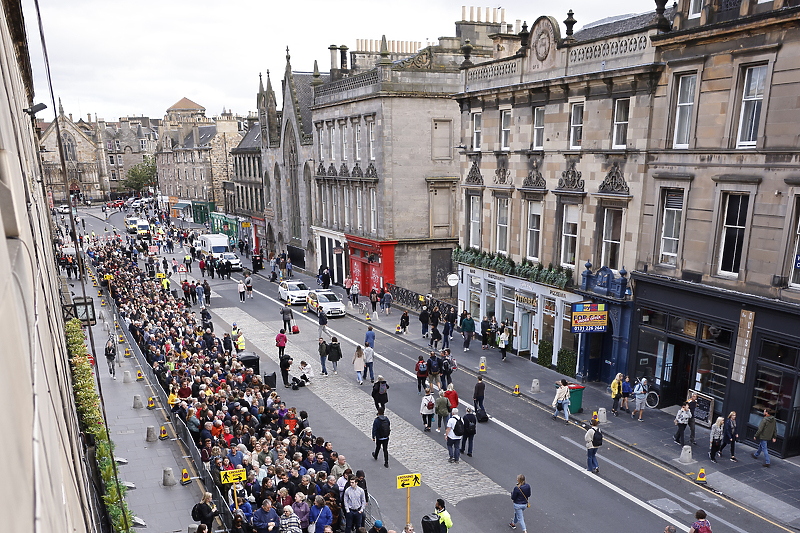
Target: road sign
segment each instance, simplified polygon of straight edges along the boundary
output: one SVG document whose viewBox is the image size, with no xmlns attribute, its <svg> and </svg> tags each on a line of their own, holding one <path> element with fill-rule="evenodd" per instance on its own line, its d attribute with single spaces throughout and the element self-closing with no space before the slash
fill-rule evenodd
<svg viewBox="0 0 800 533">
<path fill-rule="evenodd" d="M 156 278 L 161 279 L 163 279 L 165 276 L 165 274 L 161 272 L 157 272 L 159 273 L 156 273 Z"/>
<path fill-rule="evenodd" d="M 397 476 L 397 489 L 404 489 L 412 487 L 417 487 L 421 485 L 421 474 L 417 473 L 411 473 Z"/>
<path fill-rule="evenodd" d="M 241 228 L 249 228 L 251 227 L 251 223 L 249 222 L 242 222 L 241 226 L 243 227 Z"/>
<path fill-rule="evenodd" d="M 187 268 L 185 264 L 180 264 L 178 267 L 178 272 L 181 273 L 187 273 Z"/>
<path fill-rule="evenodd" d="M 447 280 L 448 285 L 452 287 L 458 285 L 459 279 L 459 278 L 458 274 L 452 273 L 448 275 Z"/>
<path fill-rule="evenodd" d="M 226 470 L 220 472 L 221 480 L 223 484 L 229 483 L 240 482 L 244 482 L 246 478 L 246 473 L 245 469 L 241 468 L 242 469 Z"/>
<path fill-rule="evenodd" d="M 108 281 L 113 279 L 113 275 L 111 274 L 106 274 L 104 277 L 104 279 Z"/>
</svg>

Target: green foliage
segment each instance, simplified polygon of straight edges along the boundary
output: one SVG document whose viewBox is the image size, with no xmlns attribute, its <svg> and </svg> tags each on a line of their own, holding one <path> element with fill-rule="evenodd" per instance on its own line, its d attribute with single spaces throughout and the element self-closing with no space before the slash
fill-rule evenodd
<svg viewBox="0 0 800 533">
<path fill-rule="evenodd" d="M 533 263 L 527 259 L 518 264 L 507 255 L 490 253 L 469 248 L 465 250 L 458 246 L 451 253 L 453 262 L 468 264 L 479 268 L 491 270 L 504 275 L 511 275 L 534 282 L 557 287 L 563 289 L 572 283 L 573 270 L 559 265 L 553 267 L 552 263 L 545 268 L 541 263 Z"/>
<path fill-rule="evenodd" d="M 126 178 L 121 184 L 128 189 L 133 190 L 139 193 L 146 188 L 155 185 L 157 181 L 156 163 L 154 157 L 150 156 L 145 156 L 143 162 L 137 164 L 130 168 Z"/>
<path fill-rule="evenodd" d="M 557 369 L 558 373 L 573 378 L 575 377 L 575 373 L 577 362 L 577 354 L 575 351 L 563 348 L 558 351 Z"/>
<path fill-rule="evenodd" d="M 546 340 L 542 340 L 539 344 L 538 355 L 538 363 L 546 368 L 550 368 L 552 364 L 553 348 L 554 348 L 552 342 Z"/>
</svg>

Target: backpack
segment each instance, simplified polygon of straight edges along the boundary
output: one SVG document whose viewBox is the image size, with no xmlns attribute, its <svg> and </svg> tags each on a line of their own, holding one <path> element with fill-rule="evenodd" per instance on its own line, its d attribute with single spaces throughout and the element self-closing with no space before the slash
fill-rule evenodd
<svg viewBox="0 0 800 533">
<path fill-rule="evenodd" d="M 458 367 L 457 362 L 455 358 L 451 356 L 448 356 L 448 360 L 450 361 L 451 371 L 451 373 L 457 371 Z"/>
<path fill-rule="evenodd" d="M 463 436 L 464 432 L 464 424 L 461 418 L 457 418 L 456 423 L 453 429 L 453 433 L 457 436 L 459 437 Z"/>
<path fill-rule="evenodd" d="M 434 407 L 435 405 L 433 401 L 429 399 L 426 405 L 426 408 L 429 409 L 434 409 Z"/>
<path fill-rule="evenodd" d="M 472 435 L 476 434 L 476 422 L 472 421 L 471 419 L 467 419 L 464 423 L 464 430 L 467 435 Z"/>
<path fill-rule="evenodd" d="M 388 418 L 384 417 L 380 420 L 380 425 L 378 430 L 378 434 L 380 438 L 388 438 L 390 434 L 390 422 Z"/>
<path fill-rule="evenodd" d="M 441 364 L 441 368 L 443 373 L 448 374 L 451 370 L 451 366 L 450 362 L 447 358 L 443 358 Z"/>
<path fill-rule="evenodd" d="M 378 393 L 382 395 L 386 394 L 387 388 L 387 384 L 384 382 L 380 382 L 378 388 Z"/>
<path fill-rule="evenodd" d="M 702 521 L 704 522 L 699 523 L 699 527 L 696 531 L 698 532 L 696 533 L 712 533 L 711 529 L 707 520 Z"/>
<path fill-rule="evenodd" d="M 200 503 L 196 503 L 193 507 L 191 511 L 191 516 L 192 520 L 196 521 L 200 521 L 201 519 L 199 506 L 201 505 Z"/>
<path fill-rule="evenodd" d="M 594 428 L 594 431 L 592 439 L 592 446 L 594 447 L 598 447 L 602 446 L 603 442 L 603 436 L 599 428 Z"/>
<path fill-rule="evenodd" d="M 427 364 L 423 361 L 421 361 L 420 363 L 419 361 L 418 372 L 423 373 L 427 371 Z"/>
<path fill-rule="evenodd" d="M 430 366 L 430 372 L 433 373 L 439 373 L 438 362 L 435 358 L 433 358 L 429 360 Z"/>
</svg>

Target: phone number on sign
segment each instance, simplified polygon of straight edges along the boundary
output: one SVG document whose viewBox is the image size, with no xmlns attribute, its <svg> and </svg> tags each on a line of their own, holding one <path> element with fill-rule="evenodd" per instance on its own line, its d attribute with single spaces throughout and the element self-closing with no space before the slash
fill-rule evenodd
<svg viewBox="0 0 800 533">
<path fill-rule="evenodd" d="M 573 326 L 572 331 L 573 333 L 594 332 L 606 332 L 606 325 L 595 325 L 593 326 Z"/>
</svg>

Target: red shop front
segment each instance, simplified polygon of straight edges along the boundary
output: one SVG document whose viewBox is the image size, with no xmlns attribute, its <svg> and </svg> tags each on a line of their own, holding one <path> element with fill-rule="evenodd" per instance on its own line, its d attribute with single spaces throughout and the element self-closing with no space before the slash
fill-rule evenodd
<svg viewBox="0 0 800 533">
<path fill-rule="evenodd" d="M 349 247 L 350 271 L 352 279 L 358 282 L 361 295 L 368 295 L 372 289 L 379 290 L 382 285 L 389 283 L 395 284 L 395 246 L 398 241 L 377 241 L 352 235 L 346 235 L 347 242 Z"/>
</svg>

